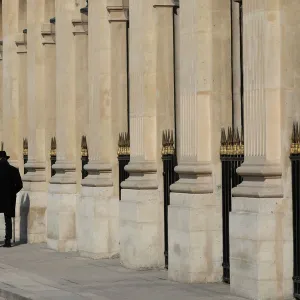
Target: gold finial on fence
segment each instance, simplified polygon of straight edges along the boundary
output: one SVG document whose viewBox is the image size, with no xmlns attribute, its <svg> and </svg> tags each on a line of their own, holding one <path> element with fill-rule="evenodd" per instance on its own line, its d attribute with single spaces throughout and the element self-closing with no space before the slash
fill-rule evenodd
<svg viewBox="0 0 300 300">
<path fill-rule="evenodd" d="M 56 156 L 56 139 L 57 138 L 53 137 L 51 139 L 51 145 L 50 156 Z"/>
<path fill-rule="evenodd" d="M 300 124 L 298 122 L 294 122 L 293 125 L 293 127 L 291 139 L 290 154 L 300 154 Z"/>
<path fill-rule="evenodd" d="M 243 130 L 241 130 L 241 134 L 238 129 L 238 128 L 235 129 L 231 127 L 228 127 L 226 135 L 226 131 L 223 127 L 221 130 L 221 138 L 220 155 L 222 156 L 239 155 L 243 155 L 244 153 L 244 147 Z"/>
<path fill-rule="evenodd" d="M 28 156 L 28 142 L 27 138 L 24 138 L 23 141 L 23 156 Z"/>
<path fill-rule="evenodd" d="M 227 154 L 226 143 L 227 142 L 226 137 L 226 133 L 224 128 L 222 128 L 221 131 L 221 142 L 220 153 L 221 155 L 225 155 Z"/>
<path fill-rule="evenodd" d="M 118 147 L 118 153 L 117 151 L 118 156 L 125 155 L 130 155 L 130 137 L 128 132 L 123 132 L 119 134 Z"/>
<path fill-rule="evenodd" d="M 81 157 L 88 157 L 88 149 L 86 136 L 82 136 L 81 143 Z"/>
<path fill-rule="evenodd" d="M 162 133 L 162 155 L 171 155 L 175 154 L 174 139 L 174 135 L 173 130 L 164 130 Z"/>
</svg>

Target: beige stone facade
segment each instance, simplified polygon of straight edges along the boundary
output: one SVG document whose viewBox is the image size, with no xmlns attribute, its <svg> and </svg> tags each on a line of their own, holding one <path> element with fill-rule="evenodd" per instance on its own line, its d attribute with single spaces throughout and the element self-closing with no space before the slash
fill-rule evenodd
<svg viewBox="0 0 300 300">
<path fill-rule="evenodd" d="M 244 130 L 244 162 L 237 170 L 243 181 L 233 188 L 229 218 L 230 270 L 230 289 L 236 294 L 251 299 L 288 299 L 293 297 L 293 229 L 291 167 L 289 155 L 293 121 L 300 121 L 299 88 L 299 21 L 300 1 L 288 0 L 13 0 L 0 0 L 0 90 L 0 139 L 11 158 L 10 162 L 20 169 L 24 182 L 24 188 L 17 200 L 16 239 L 33 243 L 47 242 L 48 247 L 62 252 L 77 251 L 83 256 L 98 259 L 120 256 L 121 264 L 134 269 L 164 268 L 168 257 L 168 275 L 171 280 L 182 282 L 221 282 L 223 274 L 224 234 L 223 172 L 220 157 L 221 129 L 233 126 Z M 162 153 L 162 134 L 166 129 L 174 132 L 174 145 L 177 159 L 172 185 L 166 189 Z M 120 133 L 128 133 L 130 137 L 130 160 L 125 169 L 128 174 L 123 183 L 119 182 Z M 28 160 L 24 161 L 23 139 L 28 139 Z M 165 211 L 166 193 L 170 202 Z M 88 148 L 82 145 L 85 136 Z"/>
</svg>

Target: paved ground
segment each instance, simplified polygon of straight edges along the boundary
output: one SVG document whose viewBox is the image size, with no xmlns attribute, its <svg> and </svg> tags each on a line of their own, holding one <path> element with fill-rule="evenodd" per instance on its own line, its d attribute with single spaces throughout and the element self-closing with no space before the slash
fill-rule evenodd
<svg viewBox="0 0 300 300">
<path fill-rule="evenodd" d="M 97 300 L 168 300 L 210 300 L 243 300 L 230 294 L 228 285 L 222 284 L 183 284 L 167 281 L 167 271 L 135 271 L 126 269 L 121 266 L 118 259 L 110 260 L 94 260 L 78 257 L 76 253 L 68 254 L 60 253 L 47 249 L 45 245 L 21 245 L 8 249 L 0 247 L 0 296 L 7 300 L 16 299 L 20 300 L 29 299 L 41 300 L 45 299 L 62 300 L 92 299 Z"/>
</svg>

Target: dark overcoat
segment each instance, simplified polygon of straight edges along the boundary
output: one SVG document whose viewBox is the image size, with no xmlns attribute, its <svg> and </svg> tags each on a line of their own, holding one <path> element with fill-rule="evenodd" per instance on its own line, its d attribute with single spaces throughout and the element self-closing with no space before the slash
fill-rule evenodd
<svg viewBox="0 0 300 300">
<path fill-rule="evenodd" d="M 15 213 L 16 197 L 17 193 L 23 188 L 23 185 L 20 174 L 18 169 L 10 165 L 7 160 L 3 159 L 0 162 L 0 213 L 3 213 L 11 217 L 15 217 Z"/>
</svg>

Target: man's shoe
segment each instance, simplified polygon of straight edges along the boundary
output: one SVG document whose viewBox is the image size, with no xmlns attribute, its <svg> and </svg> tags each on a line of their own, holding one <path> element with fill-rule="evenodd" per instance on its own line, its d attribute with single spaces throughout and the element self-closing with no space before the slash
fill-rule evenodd
<svg viewBox="0 0 300 300">
<path fill-rule="evenodd" d="M 4 245 L 2 246 L 7 248 L 11 247 L 11 242 L 9 241 L 5 241 Z"/>
</svg>

